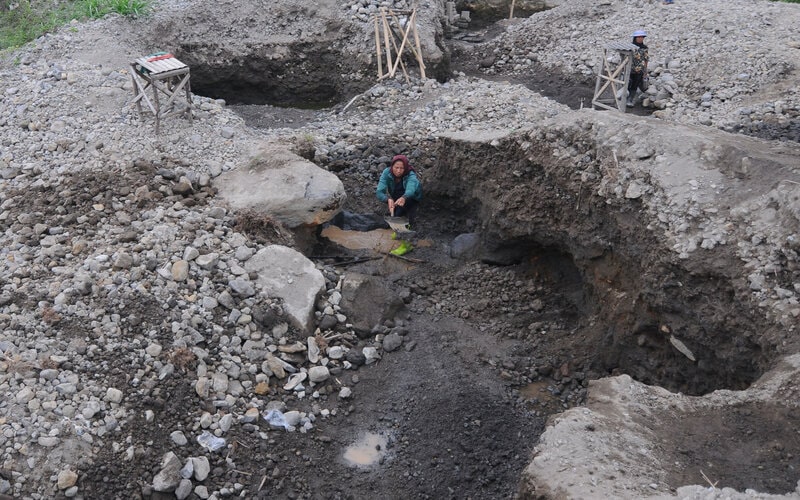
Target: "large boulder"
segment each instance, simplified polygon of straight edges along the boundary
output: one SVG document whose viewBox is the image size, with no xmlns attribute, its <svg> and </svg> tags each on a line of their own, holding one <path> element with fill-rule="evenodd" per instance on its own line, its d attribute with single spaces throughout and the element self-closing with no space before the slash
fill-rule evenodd
<svg viewBox="0 0 800 500">
<path fill-rule="evenodd" d="M 353 322 L 353 329 L 362 337 L 369 335 L 372 328 L 387 319 L 392 319 L 405 308 L 400 292 L 392 292 L 380 281 L 369 275 L 357 273 L 348 273 L 345 277 L 342 284 L 342 300 L 340 306 L 346 311 Z"/>
<path fill-rule="evenodd" d="M 260 212 L 279 221 L 290 228 L 319 225 L 329 220 L 339 212 L 346 196 L 342 182 L 336 176 L 295 154 L 277 147 L 264 147 L 252 159 L 249 164 L 221 175 L 217 181 L 217 187 L 221 196 L 235 209 L 241 210 L 248 209 Z"/>
<path fill-rule="evenodd" d="M 315 267 L 314 263 L 298 252 L 290 248 L 278 245 L 269 245 L 259 251 L 245 263 L 245 269 L 249 272 L 255 272 L 258 276 L 256 280 L 268 293 L 271 297 L 277 297 L 284 300 L 283 308 L 286 314 L 296 326 L 309 332 L 313 331 L 313 316 L 316 298 L 325 290 L 325 281 L 321 272 Z"/>
<path fill-rule="evenodd" d="M 712 495 L 700 470 L 690 470 L 684 475 L 675 474 L 692 455 L 708 454 L 708 473 L 718 478 L 728 461 L 738 466 L 760 467 L 764 458 L 747 452 L 754 446 L 760 451 L 776 446 L 783 447 L 771 430 L 786 425 L 784 413 L 792 415 L 797 409 L 796 389 L 800 372 L 800 354 L 787 357 L 745 391 L 718 390 L 701 397 L 689 396 L 636 382 L 626 374 L 590 382 L 587 406 L 573 408 L 553 418 L 536 447 L 533 460 L 522 474 L 521 498 L 589 498 L 694 499 L 723 498 L 735 500 L 752 498 L 797 499 L 800 486 L 785 495 L 763 495 L 750 490 L 740 493 L 730 488 L 721 488 Z M 709 422 L 730 422 L 731 437 L 709 432 Z M 738 427 L 752 420 L 759 420 L 759 426 L 746 434 L 736 432 Z"/>
</svg>

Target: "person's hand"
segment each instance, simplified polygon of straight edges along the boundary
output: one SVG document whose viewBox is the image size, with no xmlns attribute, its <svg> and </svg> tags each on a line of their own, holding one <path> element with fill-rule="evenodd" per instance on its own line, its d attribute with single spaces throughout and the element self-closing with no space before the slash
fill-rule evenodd
<svg viewBox="0 0 800 500">
<path fill-rule="evenodd" d="M 390 197 L 388 200 L 388 207 L 391 214 L 393 214 L 396 202 L 392 199 Z"/>
<path fill-rule="evenodd" d="M 400 197 L 395 201 L 395 205 L 402 207 L 406 204 L 405 203 L 406 199 L 404 197 Z"/>
</svg>

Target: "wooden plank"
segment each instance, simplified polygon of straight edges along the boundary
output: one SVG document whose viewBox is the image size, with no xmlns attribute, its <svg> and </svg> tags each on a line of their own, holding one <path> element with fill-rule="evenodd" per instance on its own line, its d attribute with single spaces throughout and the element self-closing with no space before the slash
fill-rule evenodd
<svg viewBox="0 0 800 500">
<path fill-rule="evenodd" d="M 610 83 L 614 91 L 614 86 L 613 82 L 619 74 L 621 70 L 625 68 L 625 63 L 630 60 L 626 57 L 616 69 L 612 74 L 610 71 L 610 66 L 609 68 L 608 63 L 607 59 L 603 69 L 609 73 L 609 77 L 605 83 L 600 90 L 598 95 L 602 94 L 609 85 Z"/>
<path fill-rule="evenodd" d="M 397 28 L 401 34 L 403 33 L 402 28 L 403 30 L 401 23 L 399 19 L 396 15 L 394 11 L 390 11 L 392 18 L 397 26 Z M 416 53 L 416 51 L 412 45 L 409 45 L 409 49 L 411 49 L 413 54 L 416 56 L 414 57 L 419 57 Z M 400 36 L 396 33 L 394 29 L 392 29 L 393 35 L 397 36 L 399 38 Z M 413 16 L 413 11 L 412 14 Z"/>
<path fill-rule="evenodd" d="M 413 44 L 408 46 L 418 63 L 420 68 L 420 74 L 421 78 L 425 79 L 425 67 L 421 52 L 418 34 L 416 28 L 416 10 L 412 10 L 411 17 L 409 20 L 409 25 L 413 30 L 412 32 L 415 40 L 416 50 Z M 390 10 L 392 17 L 401 33 L 403 33 L 400 21 L 393 10 Z"/>
<path fill-rule="evenodd" d="M 134 77 L 134 81 L 137 89 L 138 94 L 134 100 L 140 108 L 140 101 L 144 100 L 152 113 L 156 114 L 156 110 L 153 104 L 147 96 L 146 92 L 151 83 L 149 81 L 144 87 L 138 77 Z M 141 107 L 140 109 L 140 115 L 141 113 Z"/>
<path fill-rule="evenodd" d="M 592 101 L 593 106 L 594 106 L 609 110 L 618 110 L 616 109 L 618 108 L 609 106 L 598 101 Z"/>
<path fill-rule="evenodd" d="M 593 106 L 596 100 L 599 96 L 599 90 L 601 82 L 602 70 L 601 68 L 601 72 L 597 75 L 595 87 L 594 94 L 592 102 Z M 603 61 L 607 61 L 607 50 L 604 49 L 603 54 L 603 58 L 599 65 L 602 68 L 604 68 Z"/>
<path fill-rule="evenodd" d="M 624 75 L 624 81 L 623 85 L 624 93 L 624 97 L 617 97 L 617 94 L 615 92 L 615 98 L 617 98 L 617 102 L 619 110 L 624 113 L 628 110 L 626 104 L 627 100 L 630 96 L 626 95 L 628 91 L 627 86 L 630 76 L 630 72 L 632 64 L 632 58 L 630 54 L 625 56 Z"/>
<path fill-rule="evenodd" d="M 630 42 L 612 42 L 605 46 L 608 49 L 619 51 L 636 51 L 639 47 Z"/>
<path fill-rule="evenodd" d="M 178 75 L 185 74 L 189 72 L 189 68 L 187 65 L 186 67 L 157 73 L 152 72 L 148 73 L 142 70 L 142 68 L 134 68 L 137 74 L 144 78 L 149 80 L 158 79 L 163 79 L 172 76 Z"/>
<path fill-rule="evenodd" d="M 171 68 L 174 67 L 181 67 L 186 65 L 177 59 L 178 58 L 173 57 L 151 61 L 152 57 L 145 56 L 140 58 L 135 61 L 144 66 L 152 65 L 153 66 L 163 66 L 165 65 Z"/>
<path fill-rule="evenodd" d="M 411 83 L 409 78 L 404 64 L 402 60 L 402 48 L 398 48 L 397 44 L 392 31 L 388 23 L 388 19 L 384 18 L 385 25 L 391 36 L 392 45 L 395 50 L 396 56 L 394 65 L 390 69 L 389 76 L 392 77 L 395 75 L 398 63 L 401 67 L 406 78 L 407 83 Z M 389 14 L 395 18 L 393 11 L 389 10 Z"/>
<path fill-rule="evenodd" d="M 189 76 L 188 73 L 185 77 L 181 78 L 177 86 L 172 89 L 170 97 L 167 103 L 167 107 L 168 106 L 172 105 L 176 97 L 187 83 L 189 82 Z"/>
<path fill-rule="evenodd" d="M 189 72 L 189 67 L 187 67 L 164 72 L 163 73 L 151 74 L 150 78 L 154 80 L 160 80 L 179 75 L 188 74 Z"/>
<path fill-rule="evenodd" d="M 146 57 L 135 60 L 140 66 L 150 72 L 151 75 L 157 75 L 166 72 L 170 72 L 187 68 L 189 66 L 174 58 L 165 59 L 156 61 L 148 61 Z"/>
</svg>

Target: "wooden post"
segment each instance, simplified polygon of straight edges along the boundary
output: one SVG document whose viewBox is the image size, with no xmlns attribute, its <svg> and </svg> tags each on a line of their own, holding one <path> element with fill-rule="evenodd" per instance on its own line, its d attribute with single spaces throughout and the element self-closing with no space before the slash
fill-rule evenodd
<svg viewBox="0 0 800 500">
<path fill-rule="evenodd" d="M 373 16 L 374 22 L 374 27 L 376 50 L 378 69 L 378 77 L 380 80 L 383 76 L 383 68 L 381 52 L 380 41 L 380 35 L 377 15 Z"/>
<path fill-rule="evenodd" d="M 377 15 L 374 19 L 376 35 L 376 52 L 378 56 L 378 80 L 395 77 L 398 66 L 402 69 L 407 82 L 410 83 L 410 78 L 403 59 L 403 50 L 408 49 L 419 63 L 420 77 L 426 79 L 425 67 L 418 32 L 416 28 L 416 9 L 409 11 L 399 11 L 405 15 L 409 15 L 406 27 L 404 29 L 395 11 L 391 9 L 381 8 L 380 13 L 381 18 L 380 22 L 383 27 L 383 42 L 386 54 L 386 72 L 383 71 L 379 39 L 380 33 Z M 401 38 L 401 42 L 398 47 L 397 38 Z M 411 34 L 414 38 L 413 44 L 410 39 Z M 394 51 L 394 61 L 392 57 L 392 47 Z"/>
<path fill-rule="evenodd" d="M 154 99 L 155 107 L 155 119 L 156 125 L 155 127 L 156 135 L 158 135 L 160 130 L 160 117 L 161 113 L 160 106 L 160 100 L 158 94 L 158 83 L 154 79 L 151 83 L 153 90 Z"/>
<path fill-rule="evenodd" d="M 393 77 L 393 73 L 391 70 L 392 66 L 391 49 L 389 43 L 389 38 L 391 35 L 385 13 L 385 9 L 382 8 L 380 12 L 381 12 L 381 16 L 384 30 L 384 43 L 386 52 L 387 66 L 387 71 L 390 71 L 389 77 Z"/>
<path fill-rule="evenodd" d="M 413 29 L 413 34 L 415 42 L 416 50 L 416 55 L 419 66 L 420 71 L 420 75 L 423 80 L 426 79 L 425 68 L 421 50 L 420 43 L 415 21 L 416 19 L 416 10 L 413 10 L 412 17 L 414 18 Z"/>
<path fill-rule="evenodd" d="M 509 19 L 512 19 L 513 17 L 515 2 L 515 0 L 512 0 L 511 5 Z"/>
<path fill-rule="evenodd" d="M 411 12 L 414 17 L 414 22 L 411 22 L 410 26 L 411 25 L 414 31 L 414 37 L 419 38 L 417 35 L 416 11 Z M 392 18 L 400 31 L 400 33 L 403 33 L 403 29 L 402 25 L 397 17 L 392 10 Z M 409 45 L 408 48 L 415 57 L 419 60 L 422 58 L 417 52 L 413 45 Z"/>
<path fill-rule="evenodd" d="M 395 63 L 389 65 L 389 72 L 383 76 L 391 78 L 395 75 L 398 63 L 402 69 L 408 84 L 410 80 L 404 64 L 402 60 L 402 48 L 397 47 L 396 41 L 394 37 L 394 33 L 389 26 L 388 19 L 384 16 L 384 25 L 387 36 L 391 36 L 392 45 L 395 50 Z M 389 15 L 396 19 L 393 11 L 389 10 Z"/>
<path fill-rule="evenodd" d="M 414 22 L 415 18 L 415 11 L 410 18 L 409 25 L 405 31 L 402 41 L 400 45 L 399 49 L 397 49 L 397 60 L 392 70 L 392 75 L 396 70 L 396 68 L 401 59 L 401 55 L 407 41 L 409 32 L 410 32 Z"/>
</svg>

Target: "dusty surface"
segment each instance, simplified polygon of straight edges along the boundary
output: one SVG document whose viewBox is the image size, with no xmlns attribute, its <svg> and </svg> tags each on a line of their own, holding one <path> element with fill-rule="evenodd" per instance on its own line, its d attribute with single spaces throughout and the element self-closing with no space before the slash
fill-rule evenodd
<svg viewBox="0 0 800 500">
<path fill-rule="evenodd" d="M 788 493 L 784 498 L 796 498 L 799 487 L 796 478 L 797 463 L 794 432 L 786 432 L 795 428 L 797 407 L 792 397 L 797 373 L 797 356 L 789 357 L 774 373 L 769 373 L 745 392 L 718 391 L 701 398 L 672 394 L 655 387 L 641 385 L 625 375 L 591 382 L 588 407 L 572 409 L 555 418 L 542 437 L 536 457 L 525 473 L 527 478 L 533 478 L 535 495 L 562 498 L 592 498 L 604 496 L 616 498 L 779 498 L 764 492 Z M 559 474 L 566 466 L 570 479 L 559 484 L 542 480 L 549 474 Z M 656 493 L 679 484 L 695 484 L 703 486 L 677 488 L 677 495 Z M 572 458 L 576 453 L 584 459 L 578 462 Z M 721 433 L 722 428 L 731 429 L 730 433 Z"/>
<path fill-rule="evenodd" d="M 489 27 L 486 44 L 453 46 L 454 68 L 472 76 L 446 82 L 373 82 L 368 62 L 369 24 L 349 24 L 350 14 L 335 4 L 250 6 L 240 19 L 224 1 L 199 12 L 184 2 L 165 3 L 151 24 L 110 18 L 45 38 L 4 60 L 2 187 L 3 272 L 2 315 L 2 461 L 0 493 L 17 497 L 174 498 L 152 490 L 165 452 L 210 459 L 209 476 L 191 482 L 190 498 L 364 498 L 663 497 L 724 494 L 680 487 L 699 483 L 779 494 L 795 490 L 798 462 L 796 391 L 798 240 L 796 89 L 787 82 L 797 55 L 783 41 L 752 48 L 755 60 L 780 58 L 780 69 L 760 68 L 747 81 L 722 53 L 697 73 L 715 86 L 711 98 L 692 75 L 693 48 L 682 55 L 684 86 L 636 112 L 656 118 L 617 116 L 581 109 L 591 85 L 582 75 L 596 39 L 563 37 L 564 30 L 595 33 L 610 24 L 621 34 L 630 31 L 618 19 L 664 15 L 679 37 L 685 15 L 722 16 L 728 26 L 743 16 L 753 37 L 766 22 L 792 26 L 791 10 L 770 2 L 746 3 L 713 1 L 704 15 L 690 2 L 666 13 L 654 2 L 572 2 L 528 20 Z M 394 153 L 409 153 L 424 181 L 426 201 L 411 262 L 335 246 L 323 240 L 309 249 L 332 293 L 342 278 L 359 273 L 371 277 L 373 295 L 345 308 L 348 323 L 363 323 L 366 333 L 340 323 L 323 333 L 356 350 L 385 347 L 385 336 L 403 336 L 402 345 L 374 364 L 351 370 L 333 362 L 333 377 L 302 397 L 262 371 L 241 349 L 241 342 L 273 337 L 284 345 L 306 340 L 308 332 L 281 329 L 280 304 L 265 294 L 207 310 L 198 306 L 228 290 L 235 250 L 273 243 L 307 247 L 274 220 L 219 207 L 212 178 L 243 163 L 248 146 L 265 139 L 288 145 L 340 177 L 348 194 L 347 210 L 362 214 L 381 212 L 371 197 L 376 175 Z M 144 52 L 142 28 L 182 51 L 197 68 L 198 88 L 261 52 L 251 74 L 277 73 L 290 82 L 270 95 L 271 103 L 319 95 L 315 105 L 350 91 L 371 89 L 346 112 L 235 105 L 198 97 L 195 124 L 174 120 L 174 129 L 159 138 L 129 107 L 128 61 Z M 223 254 L 227 267 L 199 269 L 184 283 L 158 273 L 182 257 L 189 246 Z M 306 433 L 272 429 L 259 414 L 275 402 L 315 417 Z M 385 440 L 370 466 L 349 465 L 344 453 L 371 432 Z M 219 429 L 226 415 L 235 417 L 222 451 L 210 453 L 195 441 L 202 428 Z M 230 375 L 231 384 L 212 397 L 201 397 L 196 384 L 209 373 Z M 472 231 L 480 235 L 474 258 L 452 259 L 455 237 Z M 332 57 L 345 77 L 325 89 L 303 70 L 328 68 Z M 425 14 L 426 43 L 439 48 L 436 7 Z M 296 66 L 289 63 L 324 46 L 336 50 Z M 735 124 L 763 141 L 724 133 Z M 667 33 L 652 57 L 666 63 Z M 536 32 L 538 60 L 526 60 Z M 295 42 L 307 35 L 318 45 L 298 47 Z M 189 443 L 177 444 L 176 431 L 184 432 Z"/>
</svg>

